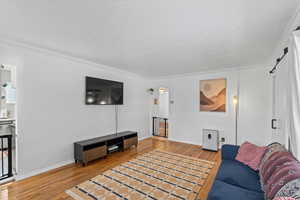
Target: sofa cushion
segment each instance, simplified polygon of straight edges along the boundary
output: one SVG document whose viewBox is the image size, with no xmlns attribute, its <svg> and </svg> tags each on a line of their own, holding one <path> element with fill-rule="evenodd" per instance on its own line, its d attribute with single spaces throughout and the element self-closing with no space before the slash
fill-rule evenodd
<svg viewBox="0 0 300 200">
<path fill-rule="evenodd" d="M 247 190 L 243 188 L 238 187 L 224 182 L 217 180 L 216 179 L 209 194 L 207 200 L 264 200 L 264 196 L 263 193 Z"/>
<path fill-rule="evenodd" d="M 227 183 L 230 184 L 241 187 L 245 189 L 258 192 L 262 192 L 260 184 L 259 177 L 258 173 L 247 166 L 243 164 L 238 161 L 232 160 L 223 160 L 219 169 L 216 179 Z"/>
</svg>

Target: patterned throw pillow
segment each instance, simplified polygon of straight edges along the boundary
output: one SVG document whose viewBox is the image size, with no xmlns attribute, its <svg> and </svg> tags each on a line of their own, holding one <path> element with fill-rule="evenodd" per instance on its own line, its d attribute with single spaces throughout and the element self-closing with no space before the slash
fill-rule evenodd
<svg viewBox="0 0 300 200">
<path fill-rule="evenodd" d="M 260 174 L 261 174 L 262 181 L 265 185 L 266 184 L 270 177 L 276 169 L 280 168 L 283 164 L 287 162 L 296 161 L 296 160 L 293 155 L 289 152 L 274 152 L 264 164 L 261 168 Z"/>
<path fill-rule="evenodd" d="M 272 200 L 297 200 L 295 198 L 289 197 L 277 197 Z"/>
<path fill-rule="evenodd" d="M 264 184 L 261 172 L 262 170 L 262 166 L 264 166 L 265 162 L 267 162 L 270 156 L 272 156 L 273 153 L 278 152 L 282 152 L 287 151 L 285 147 L 282 145 L 278 143 L 273 143 L 269 145 L 268 145 L 267 149 L 261 161 L 259 169 L 259 173 L 261 186 L 263 191 L 264 191 L 264 187 L 263 189 Z"/>
<path fill-rule="evenodd" d="M 300 179 L 296 179 L 292 181 L 291 181 L 283 186 L 276 194 L 274 199 L 279 198 L 289 197 L 295 199 L 300 199 Z"/>
<path fill-rule="evenodd" d="M 273 143 L 269 145 L 268 144 L 267 149 L 262 159 L 260 165 L 260 169 L 262 166 L 269 158 L 273 153 L 278 152 L 287 151 L 285 147 L 279 143 Z"/>
<path fill-rule="evenodd" d="M 283 187 L 290 182 L 297 179 L 300 179 L 300 163 L 297 161 L 291 161 L 293 162 L 289 162 L 285 163 L 279 168 L 275 170 L 267 182 L 264 187 L 268 199 L 272 199 L 278 192 Z"/>
</svg>

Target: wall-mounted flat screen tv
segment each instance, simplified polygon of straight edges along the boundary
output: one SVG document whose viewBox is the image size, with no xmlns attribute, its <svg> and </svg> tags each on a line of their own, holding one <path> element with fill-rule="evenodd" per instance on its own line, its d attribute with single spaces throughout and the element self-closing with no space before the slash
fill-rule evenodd
<svg viewBox="0 0 300 200">
<path fill-rule="evenodd" d="M 123 103 L 123 83 L 114 81 L 101 79 L 90 77 L 86 77 L 86 97 L 85 101 L 87 105 L 122 105 Z"/>
</svg>

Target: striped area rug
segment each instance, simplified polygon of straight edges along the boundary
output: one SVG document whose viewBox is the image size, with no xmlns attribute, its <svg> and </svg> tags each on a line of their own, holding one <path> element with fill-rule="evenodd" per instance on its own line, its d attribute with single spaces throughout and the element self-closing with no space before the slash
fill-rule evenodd
<svg viewBox="0 0 300 200">
<path fill-rule="evenodd" d="M 67 194 L 77 200 L 96 200 L 94 199 L 113 200 L 123 199 L 134 200 L 150 199 L 154 200 L 158 199 L 171 200 L 195 200 L 197 197 L 210 172 L 214 165 L 213 162 L 208 161 L 159 150 L 153 150 L 153 151 L 140 155 L 135 158 L 130 160 L 99 175 L 66 191 Z"/>
</svg>

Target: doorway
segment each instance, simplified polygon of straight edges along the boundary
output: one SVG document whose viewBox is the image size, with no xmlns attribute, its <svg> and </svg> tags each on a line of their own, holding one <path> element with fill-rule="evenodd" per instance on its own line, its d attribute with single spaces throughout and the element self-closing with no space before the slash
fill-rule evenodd
<svg viewBox="0 0 300 200">
<path fill-rule="evenodd" d="M 165 87 L 159 87 L 156 94 L 154 98 L 154 108 L 155 110 L 153 118 L 153 136 L 156 136 L 168 138 L 169 132 L 169 112 L 170 108 L 169 105 L 170 101 L 169 96 L 169 89 Z"/>
<path fill-rule="evenodd" d="M 3 181 L 13 176 L 16 172 L 16 133 L 15 129 L 16 115 L 16 69 L 14 66 L 4 65 L 0 65 L 0 126 L 0 181 Z"/>
</svg>

